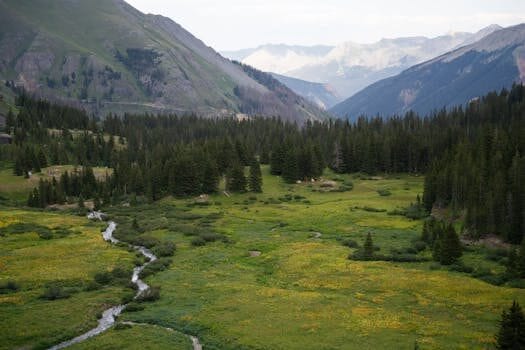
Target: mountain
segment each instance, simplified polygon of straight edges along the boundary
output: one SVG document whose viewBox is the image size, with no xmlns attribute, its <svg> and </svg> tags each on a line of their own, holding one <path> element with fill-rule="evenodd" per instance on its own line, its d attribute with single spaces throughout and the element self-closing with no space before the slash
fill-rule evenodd
<svg viewBox="0 0 525 350">
<path fill-rule="evenodd" d="M 315 104 L 320 108 L 324 109 L 328 109 L 334 106 L 342 100 L 333 87 L 328 84 L 316 83 L 306 81 L 281 75 L 272 73 L 272 76 L 288 87 L 297 94 L 304 97 Z"/>
<path fill-rule="evenodd" d="M 464 45 L 470 44 L 501 28 L 495 24 L 474 33 L 452 33 L 434 38 L 418 37 L 387 39 L 371 44 L 361 44 L 348 42 L 335 46 L 318 46 L 312 47 L 277 45 L 266 45 L 255 49 L 243 50 L 235 52 L 224 52 L 224 56 L 234 58 L 259 69 L 307 81 L 327 83 L 334 87 L 340 96 L 346 98 L 375 82 L 397 74 L 414 65 L 425 61 Z"/>
<path fill-rule="evenodd" d="M 313 64 L 327 55 L 335 46 L 316 45 L 318 46 L 303 46 L 280 44 L 269 44 L 260 46 L 256 48 L 247 49 L 243 49 L 236 51 L 222 51 L 221 54 L 226 57 L 252 66 L 263 71 L 281 74 L 286 74 L 291 71 L 298 69 L 310 64 Z"/>
<path fill-rule="evenodd" d="M 0 79 L 7 81 L 7 85 L 21 87 L 43 97 L 83 107 L 95 113 L 156 111 L 194 112 L 204 115 L 227 115 L 252 111 L 262 115 L 272 115 L 276 113 L 289 120 L 300 121 L 323 118 L 326 114 L 299 96 L 283 99 L 273 90 L 248 75 L 242 68 L 223 57 L 170 19 L 160 16 L 143 14 L 121 0 L 0 0 Z M 249 91 L 249 100 L 235 92 Z"/>
<path fill-rule="evenodd" d="M 370 86 L 333 108 L 332 112 L 340 116 L 347 116 L 353 119 L 362 114 L 369 115 L 380 114 L 384 116 L 403 113 L 410 110 L 425 114 L 435 109 L 463 104 L 491 91 L 511 87 L 513 83 L 525 81 L 525 23 L 494 32 L 474 43 L 452 51 L 436 58 L 413 67 L 396 76 L 378 82 Z"/>
</svg>

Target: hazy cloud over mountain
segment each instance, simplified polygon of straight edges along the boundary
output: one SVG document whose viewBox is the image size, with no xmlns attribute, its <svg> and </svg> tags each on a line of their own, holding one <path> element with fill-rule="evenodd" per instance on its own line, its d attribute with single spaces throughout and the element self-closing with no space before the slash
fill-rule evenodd
<svg viewBox="0 0 525 350">
<path fill-rule="evenodd" d="M 525 0 L 470 0 L 460 1 L 450 0 L 434 1 L 424 0 L 416 2 L 407 0 L 395 1 L 382 0 L 364 1 L 327 0 L 323 1 L 307 0 L 227 0 L 219 2 L 211 0 L 178 0 L 174 3 L 161 0 L 129 0 L 128 2 L 146 12 L 163 14 L 174 19 L 216 49 L 229 50 L 253 47 L 268 43 L 281 43 L 307 45 L 322 44 L 335 44 L 350 40 L 362 43 L 373 42 L 384 38 L 401 37 L 421 35 L 432 37 L 447 31 L 463 31 L 474 32 L 494 22 L 504 26 L 525 22 Z"/>
</svg>

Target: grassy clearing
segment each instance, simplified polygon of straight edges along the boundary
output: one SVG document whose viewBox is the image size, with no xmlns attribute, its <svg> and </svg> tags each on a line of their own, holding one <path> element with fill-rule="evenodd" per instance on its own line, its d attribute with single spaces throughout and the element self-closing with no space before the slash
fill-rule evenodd
<svg viewBox="0 0 525 350">
<path fill-rule="evenodd" d="M 177 249 L 170 268 L 146 279 L 150 284 L 162 286 L 160 300 L 146 306 L 144 310 L 124 314 L 122 319 L 158 324 L 199 336 L 207 349 L 336 349 L 384 349 L 411 348 L 416 340 L 424 350 L 449 348 L 480 349 L 492 346 L 500 314 L 513 300 L 525 301 L 525 290 L 494 286 L 464 274 L 436 268 L 433 262 L 417 263 L 362 262 L 348 260 L 347 256 L 353 250 L 341 245 L 341 240 L 352 239 L 362 244 L 367 232 L 372 232 L 375 244 L 386 254 L 390 249 L 408 247 L 419 235 L 422 223 L 385 212 L 408 206 L 422 191 L 422 178 L 405 176 L 374 179 L 328 174 L 328 178 L 353 183 L 353 190 L 348 192 L 321 192 L 319 184 L 285 185 L 264 168 L 264 194 L 255 195 L 211 196 L 207 206 L 193 206 L 193 200 L 166 199 L 154 206 L 142 206 L 137 216 L 144 230 L 143 235 L 176 243 Z M 197 248 L 191 244 L 193 235 L 187 233 L 204 229 L 227 236 L 227 242 L 219 241 Z M 503 266 L 485 258 L 485 252 L 473 250 L 465 254 L 464 261 L 469 264 L 480 264 L 489 269 L 500 270 Z M 114 209 L 112 214 L 118 219 L 128 220 L 134 209 Z M 382 196 L 378 191 L 388 189 L 390 196 Z M 260 251 L 261 256 L 251 256 L 249 251 Z M 362 208 L 382 209 L 387 211 L 369 211 Z M 96 347 L 101 344 L 95 339 L 92 344 Z"/>
<path fill-rule="evenodd" d="M 0 238 L 0 285 L 12 280 L 19 286 L 19 290 L 0 295 L 0 331 L 1 336 L 0 349 L 25 348 L 44 348 L 77 335 L 96 325 L 97 315 L 109 305 L 119 304 L 121 298 L 130 292 L 121 287 L 109 286 L 95 291 L 86 291 L 86 286 L 97 272 L 109 270 L 118 265 L 131 266 L 133 255 L 124 250 L 112 247 L 102 240 L 100 230 L 105 226 L 101 223 L 90 223 L 83 217 L 60 214 L 1 208 L 0 213 L 0 232 L 5 233 Z M 52 301 L 45 300 L 41 297 L 50 284 L 58 285 L 70 294 L 69 298 Z M 43 239 L 30 227 L 46 227 L 54 233 L 58 229 L 70 231 L 69 235 Z M 5 229 L 23 222 L 28 232 L 12 232 Z"/>
</svg>

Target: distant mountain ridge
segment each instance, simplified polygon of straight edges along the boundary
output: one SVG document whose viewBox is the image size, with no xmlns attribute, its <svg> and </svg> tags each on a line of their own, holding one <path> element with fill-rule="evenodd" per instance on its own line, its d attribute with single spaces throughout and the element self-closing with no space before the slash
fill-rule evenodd
<svg viewBox="0 0 525 350">
<path fill-rule="evenodd" d="M 453 33 L 433 38 L 415 37 L 384 39 L 372 44 L 361 44 L 348 42 L 335 46 L 316 46 L 312 47 L 280 45 L 266 45 L 253 49 L 223 52 L 224 55 L 255 67 L 261 70 L 311 82 L 326 83 L 335 88 L 339 95 L 346 98 L 375 82 L 388 77 L 393 76 L 414 65 L 425 61 L 464 45 L 470 44 L 495 31 L 502 28 L 497 25 L 492 25 L 474 33 Z"/>
<path fill-rule="evenodd" d="M 191 112 L 211 116 L 244 113 L 253 105 L 257 106 L 257 114 L 271 116 L 278 112 L 283 118 L 300 122 L 310 119 L 320 119 L 327 116 L 324 112 L 301 97 L 282 99 L 273 91 L 251 77 L 242 69 L 216 52 L 172 20 L 161 16 L 143 14 L 121 0 L 0 0 L 0 80 L 8 81 L 40 96 L 85 108 L 96 113 L 158 111 L 173 112 Z M 250 90 L 250 101 L 234 92 L 240 89 Z"/>
<path fill-rule="evenodd" d="M 272 73 L 272 76 L 288 87 L 296 93 L 316 104 L 319 108 L 328 109 L 334 106 L 341 101 L 341 97 L 337 93 L 333 87 L 328 84 L 316 83 L 306 81 Z"/>
<path fill-rule="evenodd" d="M 341 103 L 332 108 L 332 112 L 339 116 L 354 119 L 360 115 L 372 116 L 378 114 L 385 116 L 404 113 L 410 109 L 422 114 L 430 113 L 432 110 L 464 104 L 469 101 L 492 91 L 511 87 L 513 83 L 525 82 L 525 23 L 496 31 L 469 45 L 462 47 L 410 68 L 398 75 L 378 82 L 368 87 Z"/>
</svg>

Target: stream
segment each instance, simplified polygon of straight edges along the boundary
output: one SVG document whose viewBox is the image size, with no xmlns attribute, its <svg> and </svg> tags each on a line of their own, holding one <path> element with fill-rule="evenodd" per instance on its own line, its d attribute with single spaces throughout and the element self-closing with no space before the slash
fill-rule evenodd
<svg viewBox="0 0 525 350">
<path fill-rule="evenodd" d="M 104 311 L 101 318 L 98 321 L 98 326 L 79 336 L 49 348 L 49 350 L 59 350 L 84 341 L 90 338 L 98 335 L 110 329 L 115 323 L 117 318 L 125 309 L 127 304 L 112 307 Z M 158 259 L 148 248 L 141 246 L 133 246 L 133 248 L 141 253 L 148 260 L 142 265 L 134 268 L 131 280 L 137 287 L 137 293 L 133 299 L 136 299 L 150 288 L 148 285 L 139 278 L 140 274 L 146 266 Z M 106 230 L 102 233 L 104 240 L 113 244 L 117 244 L 121 242 L 112 235 L 116 229 L 117 225 L 114 221 L 109 221 Z M 193 350 L 203 350 L 198 338 L 191 335 L 186 335 L 192 342 Z M 91 220 L 104 220 L 105 214 L 98 212 L 91 212 L 87 218 Z M 173 331 L 173 329 L 165 327 L 160 327 L 170 331 Z"/>
</svg>

